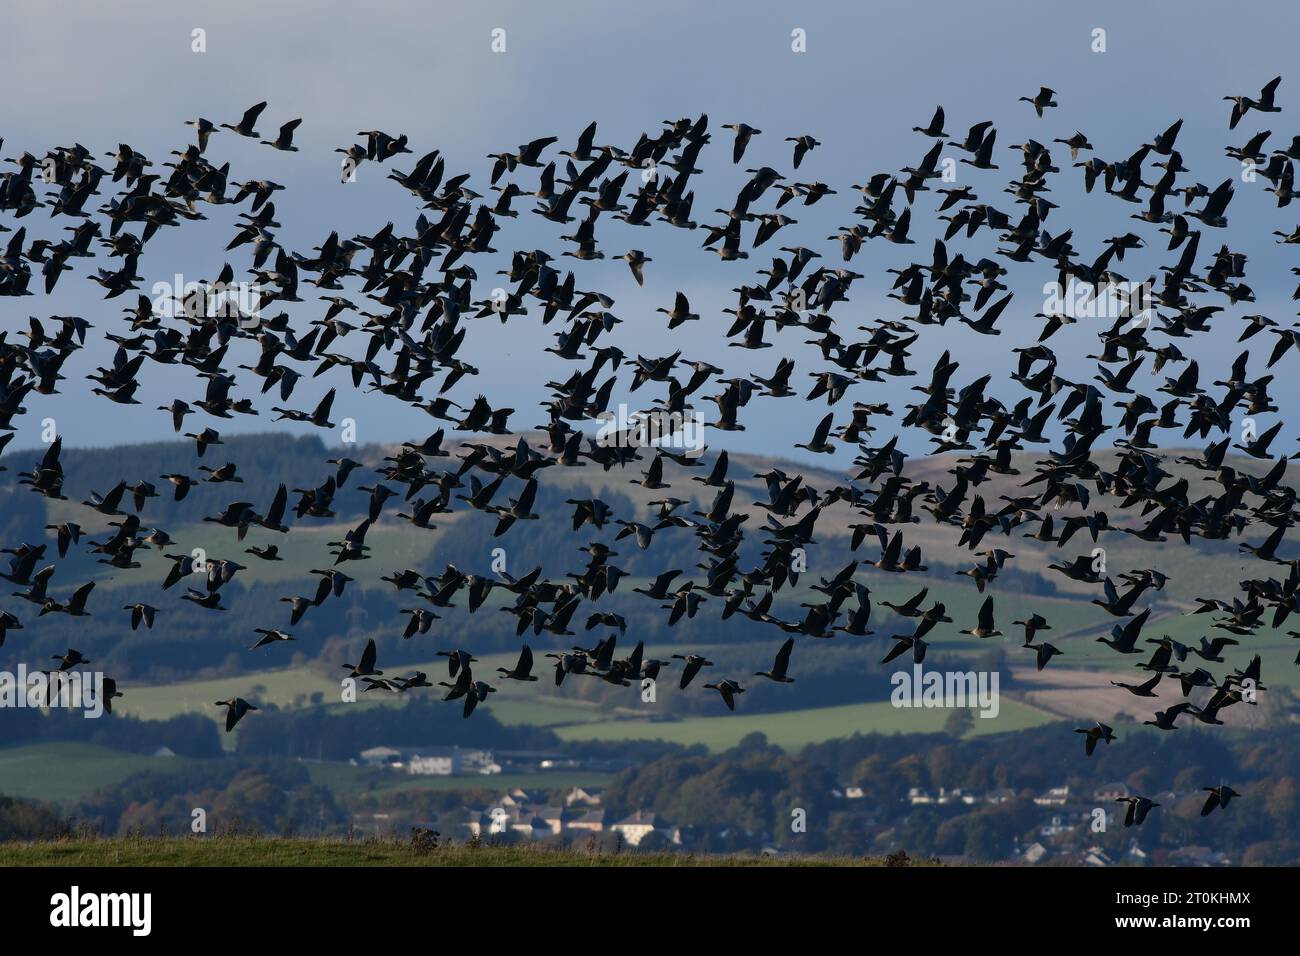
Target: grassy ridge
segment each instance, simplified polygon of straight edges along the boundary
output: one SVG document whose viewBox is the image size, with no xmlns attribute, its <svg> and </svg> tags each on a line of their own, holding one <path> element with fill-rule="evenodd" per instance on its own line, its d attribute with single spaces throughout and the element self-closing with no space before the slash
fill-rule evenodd
<svg viewBox="0 0 1300 956">
<path fill-rule="evenodd" d="M 506 846 L 451 844 L 426 849 L 409 842 L 376 839 L 358 840 L 220 835 L 208 837 L 162 837 L 72 838 L 52 841 L 0 843 L 0 866 L 83 866 L 108 867 L 191 866 L 291 867 L 298 866 L 385 866 L 580 867 L 595 866 L 638 867 L 867 866 L 884 866 L 884 860 L 869 858 L 790 856 L 775 857 L 637 852 L 604 853 L 557 849 L 536 844 Z"/>
</svg>

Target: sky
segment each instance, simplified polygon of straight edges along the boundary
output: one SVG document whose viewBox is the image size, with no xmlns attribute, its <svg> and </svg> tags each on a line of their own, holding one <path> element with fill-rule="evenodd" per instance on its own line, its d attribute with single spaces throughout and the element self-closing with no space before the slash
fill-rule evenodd
<svg viewBox="0 0 1300 956">
<path fill-rule="evenodd" d="M 282 244 L 306 254 L 336 228 L 343 237 L 373 233 L 390 220 L 409 235 L 417 210 L 411 195 L 384 177 L 431 148 L 443 150 L 449 173 L 472 172 L 471 187 L 488 196 L 488 155 L 549 134 L 570 146 L 590 120 L 599 122 L 597 141 L 627 147 L 666 120 L 708 113 L 713 139 L 702 155 L 694 219 L 719 223 L 753 166 L 768 164 L 801 181 L 821 180 L 840 192 L 809 209 L 793 203 L 781 210 L 799 220 L 745 261 L 725 263 L 700 247 L 703 230 L 639 229 L 602 217 L 597 237 L 609 257 L 637 247 L 652 257 L 640 289 L 622 261 L 574 262 L 579 287 L 607 291 L 622 322 L 612 340 L 628 353 L 707 359 L 735 374 L 770 373 L 782 355 L 796 358 L 795 388 L 808 388 L 807 373 L 826 368 L 799 332 L 784 332 L 760 353 L 728 348 L 724 336 L 735 294 L 781 247 L 800 243 L 823 253 L 822 265 L 841 265 L 831 233 L 853 220 L 854 182 L 919 161 L 931 142 L 915 132 L 942 103 L 952 135 L 986 118 L 999 130 L 995 173 L 960 168 L 958 182 L 1017 218 L 1022 208 L 1000 192 L 1020 161 L 1008 146 L 1032 137 L 1046 143 L 1082 129 L 1102 158 L 1119 161 L 1181 116 L 1179 145 L 1192 180 L 1210 185 L 1238 177 L 1228 230 L 1206 230 L 1201 263 L 1222 243 L 1250 255 L 1246 279 L 1258 301 L 1224 309 L 1211 336 L 1180 347 L 1226 371 L 1244 313 L 1292 322 L 1295 253 L 1268 234 L 1300 223 L 1300 208 L 1278 210 L 1262 179 L 1248 185 L 1224 148 L 1271 128 L 1270 148 L 1285 146 L 1300 129 L 1300 79 L 1285 76 L 1300 19 L 1294 4 L 1252 5 L 1249 15 L 1226 15 L 1219 3 L 1107 2 L 780 3 L 394 2 L 69 2 L 11 10 L 0 38 L 7 94 L 0 121 L 4 158 L 79 142 L 101 155 L 125 141 L 159 164 L 192 140 L 187 118 L 234 123 L 253 102 L 269 100 L 259 132 L 301 116 L 296 153 L 280 153 L 228 132 L 213 136 L 206 158 L 232 163 L 231 180 L 270 178 L 288 187 L 274 196 Z M 52 417 L 69 447 L 153 440 L 171 435 L 169 418 L 155 406 L 202 395 L 189 371 L 145 365 L 139 407 L 124 408 L 93 396 L 80 378 L 111 358 L 101 334 L 125 331 L 121 312 L 132 296 L 105 302 L 85 273 L 104 261 L 82 259 L 51 296 L 0 300 L 0 328 L 23 330 L 29 316 L 79 314 L 94 324 L 93 344 L 66 365 L 63 395 L 30 397 L 13 449 L 38 445 L 41 418 Z M 961 363 L 956 385 L 992 373 L 990 393 L 1013 405 L 1025 392 L 1004 377 L 1014 364 L 1010 349 L 1036 337 L 1049 265 L 1012 267 L 1013 300 L 994 339 L 955 324 L 926 330 L 910 362 L 919 378 L 855 385 L 835 411 L 842 422 L 852 400 L 905 404 L 945 348 Z M 483 371 L 452 394 L 515 407 L 514 428 L 539 425 L 545 383 L 577 368 L 540 351 L 554 342 L 533 311 L 502 328 L 494 317 L 472 324 L 464 357 Z M 1056 144 L 1050 232 L 1074 228 L 1074 246 L 1090 261 L 1106 237 L 1136 230 L 1149 246 L 1120 267 L 1137 280 L 1174 261 L 1154 227 L 1128 218 L 1142 208 L 1096 192 L 1087 198 L 1065 148 Z M 936 196 L 918 197 L 910 247 L 872 241 L 849 266 L 864 275 L 833 313 L 848 341 L 857 327 L 914 311 L 887 298 L 887 269 L 930 260 Z M 222 252 L 244 207 L 203 207 L 209 220 L 162 231 L 140 262 L 144 293 L 158 280 L 214 278 L 225 260 L 243 270 L 247 251 Z M 826 408 L 792 400 L 756 399 L 741 417 L 748 430 L 717 439 L 732 449 L 796 456 Z M 427 434 L 435 425 L 423 413 L 342 387 L 334 413 L 357 420 L 358 441 L 395 441 Z M 477 261 L 476 299 L 489 293 L 511 250 L 541 247 L 559 255 L 563 230 L 531 214 L 523 198 L 493 242 L 503 256 Z M 338 153 L 368 128 L 408 134 L 415 155 L 360 167 L 356 182 L 340 183 Z M 1080 323 L 1053 338 L 1066 378 L 1092 376 L 1097 324 Z M 1229 133 L 1227 94 L 1253 94 L 1280 72 L 1282 114 L 1252 114 Z M 680 288 L 703 319 L 669 334 L 656 307 L 669 307 Z M 727 121 L 761 128 L 740 166 L 732 166 Z M 68 220 L 39 209 L 24 220 L 31 238 L 57 238 Z M 1292 357 L 1279 366 L 1274 400 L 1284 408 L 1297 397 Z M 803 133 L 822 141 L 795 174 L 786 137 Z M 326 376 L 301 383 L 291 404 L 309 409 L 335 379 Z M 1053 88 L 1061 105 L 1041 120 L 1018 97 Z M 269 429 L 268 401 L 260 418 L 217 423 L 223 433 Z M 298 328 L 324 312 L 309 291 L 291 313 Z M 996 238 L 987 231 L 960 247 L 970 259 L 991 254 Z M 1274 338 L 1261 334 L 1249 371 L 1259 376 Z M 647 388 L 628 399 L 637 408 L 663 391 Z M 1138 378 L 1149 395 L 1156 384 L 1147 365 Z M 256 345 L 243 344 L 236 361 L 251 363 Z M 204 31 L 205 52 L 193 51 L 195 29 Z M 505 52 L 492 51 L 497 30 L 504 30 Z M 1105 31 L 1105 52 L 1094 52 L 1097 29 Z M 795 30 L 806 40 L 803 53 L 791 48 Z M 924 443 L 908 435 L 903 446 L 920 452 Z"/>
</svg>

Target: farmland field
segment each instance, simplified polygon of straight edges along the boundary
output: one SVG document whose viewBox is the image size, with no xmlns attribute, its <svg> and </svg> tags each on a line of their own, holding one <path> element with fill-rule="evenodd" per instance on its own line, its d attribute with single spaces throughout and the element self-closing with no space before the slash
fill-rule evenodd
<svg viewBox="0 0 1300 956">
<path fill-rule="evenodd" d="M 101 787 L 110 786 L 137 772 L 175 766 L 184 758 L 162 758 L 128 753 L 110 748 L 75 742 L 57 742 L 5 748 L 0 748 L 0 794 L 54 802 L 71 801 L 81 798 Z"/>
<path fill-rule="evenodd" d="M 860 733 L 933 733 L 941 731 L 954 710 L 949 709 L 902 709 L 883 701 L 862 704 L 749 715 L 740 714 L 714 717 L 693 717 L 671 722 L 652 722 L 640 720 L 610 720 L 555 728 L 557 735 L 566 740 L 603 740 L 607 741 L 643 739 L 685 744 L 702 744 L 715 751 L 731 748 L 749 733 L 765 733 L 770 743 L 793 752 L 809 744 Z M 972 733 L 979 734 L 1020 730 L 1050 722 L 1057 718 L 1043 711 L 1002 698 L 999 717 L 986 719 L 975 716 Z"/>
</svg>

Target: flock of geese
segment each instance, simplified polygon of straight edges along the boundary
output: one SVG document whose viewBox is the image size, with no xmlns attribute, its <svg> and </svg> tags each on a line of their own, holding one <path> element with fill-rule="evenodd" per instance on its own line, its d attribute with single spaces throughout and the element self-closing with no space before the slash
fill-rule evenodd
<svg viewBox="0 0 1300 956">
<path fill-rule="evenodd" d="M 329 430 L 338 386 L 378 393 L 423 411 L 440 424 L 426 439 L 407 442 L 374 471 L 365 518 L 332 543 L 313 596 L 287 596 L 287 625 L 258 628 L 254 650 L 289 641 L 301 618 L 344 594 L 349 563 L 373 559 L 366 532 L 385 514 L 426 530 L 458 507 L 494 516 L 496 537 L 531 519 L 546 468 L 638 468 L 641 486 L 666 492 L 664 458 L 690 470 L 712 502 L 688 514 L 686 498 L 663 495 L 651 517 L 619 516 L 601 499 L 571 500 L 573 529 L 613 527 L 643 550 L 660 533 L 697 538 L 701 575 L 668 569 L 636 591 L 663 608 L 668 628 L 710 605 L 788 634 L 761 680 L 789 684 L 795 639 L 870 636 L 870 574 L 924 574 L 924 556 L 904 535 L 923 516 L 960 530 L 960 545 L 979 559 L 967 573 L 982 592 L 1015 555 L 991 543 L 1022 528 L 1041 543 L 1132 535 L 1148 543 L 1263 537 L 1240 545 L 1263 569 L 1232 594 L 1199 602 L 1214 636 L 1195 646 L 1143 635 L 1151 610 L 1138 605 L 1168 580 L 1155 568 L 1100 575 L 1086 553 L 1049 569 L 1097 588 L 1095 603 L 1119 620 L 1103 642 L 1119 656 L 1143 656 L 1141 682 L 1115 684 L 1144 699 L 1173 684 L 1183 697 L 1145 722 L 1167 732 L 1188 719 L 1211 725 L 1261 687 L 1261 655 L 1233 670 L 1208 670 L 1266 622 L 1277 628 L 1300 606 L 1300 564 L 1275 553 L 1296 516 L 1296 490 L 1286 483 L 1287 455 L 1269 450 L 1283 423 L 1232 447 L 1269 466 L 1258 478 L 1226 463 L 1235 415 L 1274 413 L 1269 374 L 1250 373 L 1250 349 L 1211 376 L 1181 352 L 1177 341 L 1208 334 L 1224 308 L 1254 301 L 1244 256 L 1225 241 L 1235 182 L 1199 183 L 1177 148 L 1181 119 L 1124 154 L 1103 159 L 1082 132 L 1019 142 L 1001 206 L 976 194 L 976 177 L 999 171 L 998 130 L 986 120 L 950 136 L 942 107 L 914 131 L 927 144 L 917 165 L 879 172 L 852 188 L 856 204 L 828 256 L 792 241 L 737 285 L 726 319 L 698 315 L 683 292 L 664 297 L 667 333 L 689 322 L 712 325 L 733 347 L 757 352 L 794 337 L 818 346 L 822 361 L 803 400 L 828 404 L 802 448 L 813 454 L 857 447 L 853 471 L 841 485 L 819 488 L 775 468 L 766 473 L 765 524 L 736 509 L 726 450 L 705 459 L 664 447 L 639 453 L 632 435 L 601 443 L 583 429 L 607 411 L 618 379 L 658 391 L 651 412 L 688 416 L 697 400 L 716 409 L 713 431 L 739 431 L 753 398 L 799 399 L 792 358 L 736 374 L 681 354 L 629 355 L 617 346 L 615 301 L 562 262 L 620 258 L 640 286 L 654 275 L 654 259 L 634 247 L 618 255 L 598 241 L 635 227 L 673 230 L 729 263 L 748 259 L 797 223 L 790 213 L 838 193 L 827 183 L 750 166 L 732 205 L 696 222 L 695 191 L 713 140 L 707 115 L 663 123 L 627 148 L 600 142 L 595 122 L 563 151 L 553 135 L 493 154 L 485 188 L 434 150 L 386 176 L 412 197 L 414 222 L 347 237 L 334 230 L 306 254 L 280 245 L 273 179 L 233 180 L 230 163 L 208 158 L 232 134 L 292 153 L 301 118 L 282 123 L 273 139 L 258 135 L 267 103 L 257 103 L 233 124 L 191 119 L 196 139 L 158 163 L 124 143 L 105 156 L 76 143 L 14 158 L 0 180 L 0 296 L 48 295 L 88 258 L 103 264 L 85 275 L 114 299 L 138 290 L 140 256 L 161 230 L 193 227 L 226 206 L 239 208 L 227 251 L 247 258 L 241 272 L 228 262 L 194 299 L 160 311 L 141 293 L 105 333 L 113 359 L 90 376 L 102 401 L 132 406 L 147 363 L 188 367 L 196 392 L 158 408 L 195 447 L 193 473 L 125 477 L 81 502 L 114 530 L 87 547 L 116 573 L 138 568 L 136 549 L 157 548 L 174 562 L 159 590 L 220 613 L 225 585 L 247 566 L 229 557 L 196 563 L 163 529 L 141 524 L 146 501 L 168 492 L 179 502 L 199 483 L 240 483 L 236 461 L 198 463 L 223 445 L 219 422 L 259 414 L 253 397 L 274 393 L 273 418 Z M 623 577 L 610 544 L 590 541 L 584 566 L 565 577 L 395 569 L 383 579 L 423 603 L 405 611 L 404 637 L 422 635 L 454 603 L 477 613 L 495 592 L 520 636 L 570 639 L 585 604 L 585 629 L 610 632 L 590 646 L 546 653 L 556 684 L 581 675 L 628 687 L 677 667 L 682 691 L 715 664 L 698 653 L 647 658 L 642 640 L 620 657 L 625 619 L 595 606 Z M 1099 296 L 1124 287 L 1123 256 L 1154 242 L 1168 251 L 1143 319 L 1132 299 L 1114 323 L 1099 325 L 1095 378 L 1065 379 L 1049 340 L 1075 317 L 1045 312 L 1037 339 L 1014 348 L 1021 399 L 1010 405 L 990 394 L 991 374 L 958 376 L 960 363 L 945 351 L 928 371 L 908 364 L 926 328 L 957 320 L 984 337 L 1002 334 L 1010 269 L 1037 262 Z M 507 324 L 557 321 L 549 351 L 573 371 L 549 383 L 542 440 L 446 445 L 446 432 L 500 436 L 519 429 L 514 410 L 466 393 L 481 371 L 462 358 L 467 338 Z M 22 415 L 69 380 L 60 369 L 107 320 L 53 315 L 0 342 L 0 449 L 12 438 Z M 910 244 L 911 219 L 930 206 L 947 225 L 928 258 L 888 272 L 902 314 L 850 330 L 831 315 L 850 295 L 868 244 Z M 314 488 L 280 488 L 269 502 L 234 501 L 206 520 L 245 536 L 252 527 L 283 536 L 294 523 L 328 520 L 359 461 L 331 458 Z M 850 549 L 880 548 L 817 582 L 795 619 L 774 612 L 774 594 L 795 583 L 825 507 L 840 501 L 856 512 Z M 59 597 L 46 542 L 9 542 L 6 578 L 37 615 L 89 615 L 94 580 Z M 1133 210 L 1134 227 L 1090 250 L 1075 248 L 1072 229 L 1051 227 L 1051 182 L 1077 175 L 1097 208 Z M 505 295 L 486 297 L 471 260 L 490 253 L 521 206 L 556 227 L 564 251 L 512 250 Z M 1226 153 L 1254 165 L 1281 209 L 1292 201 L 1300 137 L 1269 151 L 1266 130 Z M 954 622 L 925 589 L 889 609 L 911 623 L 883 656 L 922 662 L 932 630 Z M 933 452 L 962 452 L 946 485 L 909 479 L 897 440 L 902 427 L 927 437 Z M 495 691 L 460 648 L 447 652 L 446 701 L 460 701 L 466 718 Z M 406 137 L 369 129 L 341 152 L 348 170 L 413 154 Z M 1300 328 L 1260 315 L 1242 315 L 1241 341 L 1267 333 L 1269 370 L 1300 350 Z M 346 676 L 394 695 L 435 685 L 424 672 L 385 678 L 372 639 Z M 17 480 L 34 494 L 65 500 L 60 438 Z M 1155 433 L 1207 443 L 1202 453 L 1178 458 L 1213 483 L 1208 492 L 1166 472 Z M 1019 476 L 1012 453 L 1042 448 L 1018 495 L 987 502 L 979 487 L 992 476 Z M 1037 613 L 1015 623 L 1040 670 L 1063 650 L 1038 637 L 1053 625 Z M 1255 96 L 1231 96 L 1230 130 L 1253 113 L 1275 113 L 1279 76 Z M 991 593 L 963 633 L 976 642 L 1001 635 Z M 730 123 L 733 166 L 769 137 L 747 123 Z M 746 689 L 734 674 L 700 682 L 732 710 Z M 526 642 L 513 668 L 497 667 L 498 683 L 539 680 Z M 792 171 L 807 166 L 823 143 L 806 134 L 789 136 Z M 242 274 L 256 287 L 256 301 L 245 310 L 217 307 Z M 334 384 L 312 408 L 293 407 L 299 384 L 326 375 Z M 60 560 L 83 539 L 80 525 L 50 526 Z M 132 628 L 153 627 L 164 610 L 141 602 L 126 607 Z M 985 230 L 998 240 L 994 254 L 970 259 L 959 246 Z M 1046 86 L 1026 100 L 1044 124 L 1060 104 Z M 1087 755 L 1116 739 L 1110 726 L 1081 727 Z M 238 696 L 224 702 L 227 732 L 257 708 Z M 1130 796 L 1124 825 L 1140 825 L 1157 803 Z M 45 237 L 25 223 L 36 209 L 67 225 Z M 246 546 L 242 561 L 280 561 L 276 543 Z M 740 556 L 747 529 L 766 548 L 752 567 Z M 1145 363 L 1166 377 L 1150 396 L 1137 387 Z M 1236 791 L 1214 786 L 1202 812 L 1226 807 Z M 897 400 L 842 404 L 876 384 Z M 954 156 L 973 171 L 957 186 L 941 172 Z M 879 420 L 900 415 L 890 440 L 872 444 Z M 25 624 L 7 610 L 0 619 L 0 640 Z M 291 303 L 314 315 L 304 327 L 278 308 Z M 1122 523 L 1096 506 L 1103 494 L 1125 515 Z M 69 648 L 59 671 L 91 663 Z M 1300 227 L 1275 233 L 1280 243 L 1300 244 Z M 1111 468 L 1093 456 L 1104 445 L 1117 452 Z"/>
</svg>

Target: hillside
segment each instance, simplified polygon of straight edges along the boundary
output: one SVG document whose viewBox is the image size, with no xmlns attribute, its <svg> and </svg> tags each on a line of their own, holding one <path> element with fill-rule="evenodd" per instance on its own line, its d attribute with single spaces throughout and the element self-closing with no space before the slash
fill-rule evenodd
<svg viewBox="0 0 1300 956">
<path fill-rule="evenodd" d="M 266 435 L 240 437 L 207 453 L 216 462 L 238 456 L 243 484 L 199 486 L 179 507 L 166 496 L 145 502 L 141 523 L 165 528 L 175 541 L 168 554 L 199 546 L 247 565 L 224 590 L 225 613 L 202 610 L 157 587 L 171 563 L 158 551 L 137 551 L 142 568 L 128 572 L 106 567 L 75 547 L 58 566 L 55 590 L 61 594 L 84 574 L 98 581 L 89 618 L 45 617 L 38 628 L 10 632 L 0 662 L 36 664 L 75 646 L 120 681 L 119 713 L 157 721 L 188 712 L 217 717 L 211 701 L 237 694 L 284 711 L 338 703 L 338 666 L 373 636 L 386 667 L 439 674 L 444 665 L 434 652 L 456 646 L 470 647 L 490 671 L 512 665 L 520 640 L 496 596 L 472 616 L 460 601 L 442 610 L 429 634 L 403 640 L 401 609 L 422 603 L 378 578 L 402 567 L 433 575 L 449 563 L 487 575 L 495 546 L 503 548 L 510 572 L 519 574 L 540 563 L 548 576 L 561 577 L 586 557 L 579 549 L 595 538 L 612 544 L 629 579 L 590 609 L 614 611 L 629 620 L 620 644 L 646 640 L 647 657 L 686 647 L 743 676 L 767 665 L 779 632 L 739 616 L 720 622 L 715 598 L 695 617 L 667 630 L 663 611 L 631 590 L 665 567 L 683 568 L 689 578 L 700 557 L 688 529 L 668 529 L 643 552 L 628 539 L 614 542 L 616 526 L 572 531 L 566 498 L 600 496 L 620 515 L 646 520 L 656 499 L 671 493 L 690 500 L 683 513 L 706 506 L 714 491 L 688 479 L 712 465 L 711 454 L 699 470 L 665 465 L 666 490 L 652 491 L 630 481 L 641 469 L 544 468 L 537 508 L 542 520 L 517 523 L 504 538 L 492 538 L 492 517 L 467 511 L 439 517 L 436 530 L 419 529 L 395 516 L 402 508 L 392 501 L 369 535 L 374 557 L 347 567 L 354 580 L 341 600 L 303 617 L 290 644 L 250 651 L 254 627 L 287 626 L 284 596 L 312 592 L 316 579 L 309 571 L 328 564 L 327 545 L 362 516 L 370 476 L 358 469 L 336 500 L 336 519 L 297 522 L 288 536 L 253 528 L 243 543 L 228 529 L 201 521 L 236 497 L 263 505 L 281 479 L 294 488 L 319 483 L 338 454 L 313 437 L 290 442 Z M 1132 675 L 1096 638 L 1117 620 L 1089 602 L 1100 590 L 1047 569 L 1095 547 L 1084 531 L 1062 548 L 1024 538 L 1029 523 L 1008 537 L 989 535 L 979 548 L 1002 547 L 1016 555 L 990 587 L 1006 637 L 977 642 L 961 635 L 984 598 L 961 571 L 979 559 L 957 544 L 959 528 L 937 524 L 922 512 L 922 521 L 901 527 L 906 543 L 921 545 L 928 574 L 888 575 L 863 565 L 856 576 L 872 589 L 874 637 L 800 642 L 797 683 L 783 687 L 760 687 L 744 699 L 743 715 L 720 714 L 709 695 L 664 694 L 652 714 L 684 722 L 672 727 L 651 723 L 634 693 L 591 680 L 516 685 L 484 706 L 509 726 L 552 728 L 563 740 L 643 738 L 726 746 L 740 738 L 744 719 L 783 728 L 774 738 L 793 748 L 858 729 L 933 731 L 933 714 L 888 709 L 888 667 L 878 666 L 889 636 L 906 626 L 880 602 L 902 602 L 925 585 L 955 621 L 931 634 L 933 665 L 971 667 L 980 659 L 1005 671 L 1003 691 L 1017 704 L 996 720 L 979 723 L 980 732 L 1010 729 L 1058 718 L 1145 717 L 1141 703 L 1109 686 Z M 1211 616 L 1189 614 L 1196 596 L 1230 597 L 1236 581 L 1262 572 L 1232 541 L 1166 547 L 1114 532 L 1102 536 L 1110 574 L 1153 567 L 1171 576 L 1165 591 L 1143 595 L 1154 607 L 1150 631 L 1193 644 L 1207 631 Z M 39 540 L 44 524 L 75 518 L 93 541 L 107 521 L 78 503 L 92 489 L 103 491 L 119 475 L 132 480 L 193 466 L 193 448 L 187 441 L 64 451 L 69 501 L 48 503 L 9 484 L 0 496 L 0 524 L 7 544 Z M 776 467 L 824 492 L 850 476 L 783 459 L 732 454 L 729 471 L 737 486 L 733 510 L 747 514 L 745 561 L 757 560 L 767 492 L 759 474 Z M 841 502 L 827 507 L 808 553 L 808 573 L 777 596 L 776 614 L 795 619 L 800 603 L 820 598 L 809 586 L 848 563 L 848 525 L 863 520 Z M 1238 654 L 1264 653 L 1274 695 L 1269 708 L 1237 708 L 1224 714 L 1230 725 L 1289 719 L 1289 690 L 1300 682 L 1289 664 L 1295 645 L 1286 635 L 1263 627 Z M 1064 653 L 1040 674 L 1008 623 L 1036 612 L 1054 622 L 1050 638 Z M 993 510 L 1033 475 L 1033 456 L 1017 455 L 1011 461 L 1019 476 L 996 476 L 974 489 Z M 908 460 L 904 473 L 914 482 L 950 486 L 957 455 Z M 121 604 L 151 602 L 162 608 L 153 630 L 129 631 Z M 595 642 L 601 630 L 567 641 L 528 635 L 537 654 Z M 373 468 L 396 448 L 364 445 L 348 453 Z M 1172 478 L 1199 484 L 1206 476 L 1175 462 L 1172 450 L 1164 463 Z M 273 542 L 282 549 L 284 561 L 262 562 L 243 549 Z M 27 449 L 3 456 L 10 472 L 29 467 L 35 453 Z M 390 706 L 405 699 L 377 693 L 363 698 L 369 706 Z M 1260 474 L 1259 462 L 1234 457 L 1229 463 L 1243 473 Z M 1117 503 L 1096 496 L 1091 507 L 1107 509 L 1122 527 Z M 868 563 L 879 553 L 869 538 L 853 557 Z M 10 597 L 3 603 L 23 618 L 31 606 Z M 485 443 L 512 447 L 517 436 L 488 436 Z M 780 715 L 808 710 L 802 723 Z"/>
</svg>

